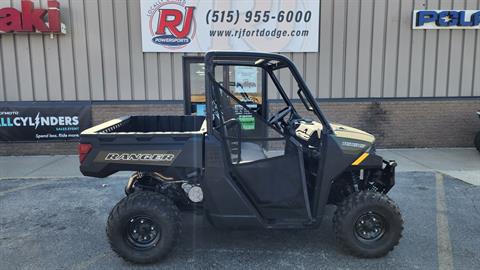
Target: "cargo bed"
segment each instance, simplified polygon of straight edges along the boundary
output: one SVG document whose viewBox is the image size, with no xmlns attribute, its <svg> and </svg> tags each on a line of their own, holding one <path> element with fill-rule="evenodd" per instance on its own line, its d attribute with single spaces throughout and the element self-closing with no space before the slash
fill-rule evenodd
<svg viewBox="0 0 480 270">
<path fill-rule="evenodd" d="M 130 116 L 115 119 L 88 129 L 80 134 L 80 152 L 84 153 L 81 164 L 80 169 L 84 175 L 98 177 L 105 177 L 119 171 L 145 171 L 158 172 L 177 177 L 183 177 L 194 170 L 203 168 L 203 153 L 204 137 L 207 131 L 205 117 L 201 116 Z"/>
</svg>

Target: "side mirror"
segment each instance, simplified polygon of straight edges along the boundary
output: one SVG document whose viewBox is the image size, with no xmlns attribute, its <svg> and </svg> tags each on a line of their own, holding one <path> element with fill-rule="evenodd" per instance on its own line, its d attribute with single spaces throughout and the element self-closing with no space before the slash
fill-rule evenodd
<svg viewBox="0 0 480 270">
<path fill-rule="evenodd" d="M 300 98 L 300 99 L 307 110 L 308 111 L 314 111 L 313 107 L 310 105 L 304 96 L 302 91 L 300 88 L 297 92 L 297 93 Z"/>
</svg>

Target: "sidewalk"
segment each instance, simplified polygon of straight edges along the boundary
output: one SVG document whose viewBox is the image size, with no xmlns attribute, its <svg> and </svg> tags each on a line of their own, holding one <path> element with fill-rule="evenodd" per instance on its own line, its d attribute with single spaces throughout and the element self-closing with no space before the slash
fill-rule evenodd
<svg viewBox="0 0 480 270">
<path fill-rule="evenodd" d="M 396 160 L 398 164 L 397 172 L 421 172 L 438 171 L 474 185 L 480 186 L 480 154 L 473 148 L 437 148 L 435 149 L 384 149 L 378 150 L 378 154 L 389 160 Z M 18 156 L 0 157 L 0 179 L 19 178 L 53 178 L 80 177 L 82 176 L 78 168 L 78 156 L 74 155 L 70 156 L 26 156 L 22 157 Z M 115 175 L 128 177 L 131 172 L 120 172 Z"/>
<path fill-rule="evenodd" d="M 398 164 L 397 172 L 422 172 L 437 171 L 476 186 L 480 186 L 480 153 L 474 148 L 433 148 L 429 149 L 386 149 L 378 150 L 378 154 L 389 160 L 396 160 Z"/>
</svg>

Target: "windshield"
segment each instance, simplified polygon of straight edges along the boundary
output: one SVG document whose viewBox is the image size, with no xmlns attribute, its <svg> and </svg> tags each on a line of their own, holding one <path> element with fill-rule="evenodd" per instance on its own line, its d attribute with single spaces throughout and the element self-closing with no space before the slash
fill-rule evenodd
<svg viewBox="0 0 480 270">
<path fill-rule="evenodd" d="M 314 106 L 307 97 L 309 96 L 308 90 L 303 87 L 301 82 L 296 78 L 289 66 L 284 65 L 279 68 L 273 68 L 280 64 L 271 65 L 272 69 L 268 70 L 270 83 L 268 89 L 269 93 L 269 97 L 273 99 L 282 100 L 283 107 L 292 107 L 296 113 L 298 118 L 306 119 L 319 120 L 313 112 Z M 275 109 L 270 112 L 275 115 Z"/>
</svg>

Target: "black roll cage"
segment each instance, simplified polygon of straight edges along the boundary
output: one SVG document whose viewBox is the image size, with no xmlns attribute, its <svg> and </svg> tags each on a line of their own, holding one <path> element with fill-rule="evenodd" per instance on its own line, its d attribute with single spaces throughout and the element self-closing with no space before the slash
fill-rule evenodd
<svg viewBox="0 0 480 270">
<path fill-rule="evenodd" d="M 212 88 L 216 82 L 214 74 L 216 65 L 226 65 L 247 66 L 260 67 L 265 70 L 272 80 L 286 104 L 292 107 L 295 113 L 297 113 L 294 107 L 277 78 L 273 72 L 283 68 L 288 68 L 308 101 L 313 106 L 313 112 L 321 122 L 324 127 L 323 132 L 330 134 L 334 132 L 325 116 L 323 114 L 298 70 L 290 59 L 281 55 L 268 53 L 248 52 L 240 52 L 212 51 L 205 55 L 206 78 L 205 83 L 206 83 L 207 119 L 207 125 L 209 134 L 213 131 L 212 118 L 213 113 L 211 104 L 214 100 L 212 90 Z M 244 60 L 249 59 L 257 59 L 257 62 L 253 63 Z M 237 101 L 239 100 L 227 91 L 229 95 Z M 255 114 L 256 113 L 245 106 L 248 111 Z M 277 61 L 277 63 L 271 64 L 266 64 L 272 61 Z M 262 59 L 258 64 L 258 59 Z M 219 87 L 224 88 L 220 85 Z"/>
</svg>

